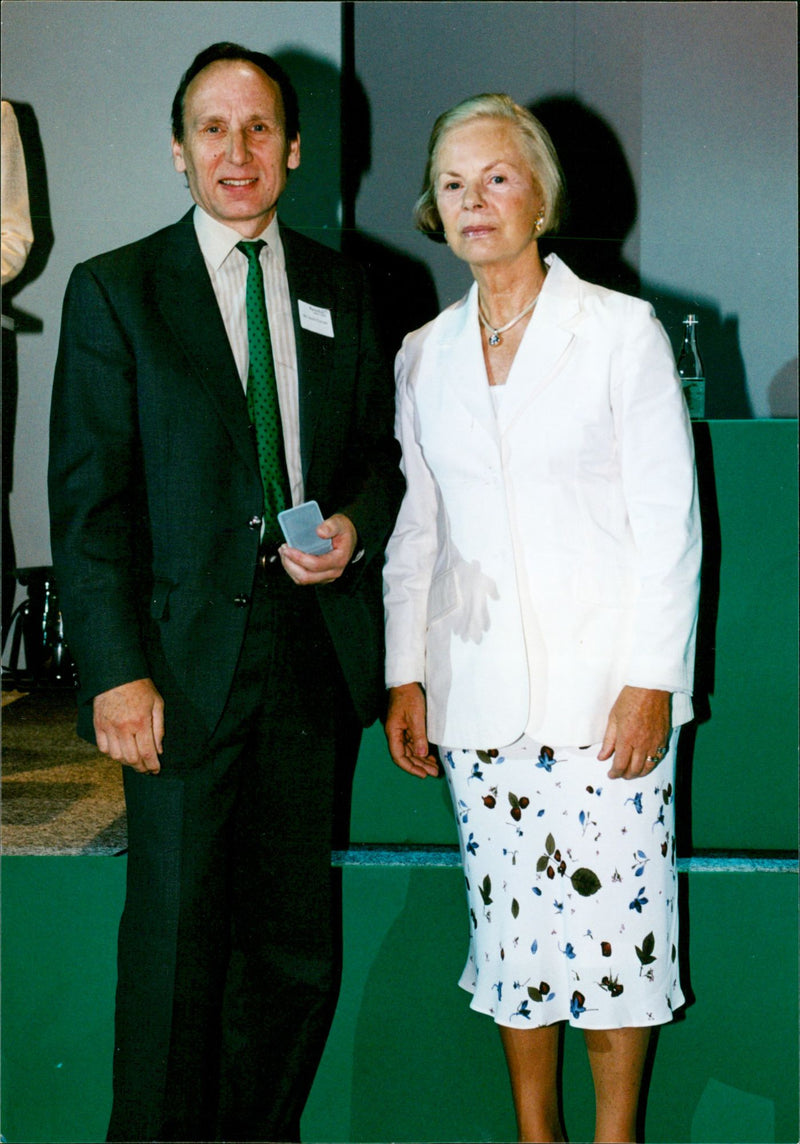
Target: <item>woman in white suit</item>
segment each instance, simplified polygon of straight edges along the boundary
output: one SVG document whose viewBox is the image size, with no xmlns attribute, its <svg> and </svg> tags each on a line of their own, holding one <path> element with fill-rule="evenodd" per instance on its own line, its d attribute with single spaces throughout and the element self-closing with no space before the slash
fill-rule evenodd
<svg viewBox="0 0 800 1144">
<path fill-rule="evenodd" d="M 558 1029 L 564 1021 L 584 1029 L 596 1093 L 596 1141 L 634 1141 L 641 1078 L 652 1026 L 667 1022 L 684 1000 L 678 979 L 674 807 L 675 729 L 690 718 L 701 542 L 690 426 L 668 339 L 646 303 L 579 280 L 556 256 L 541 259 L 537 241 L 557 224 L 562 195 L 560 168 L 548 136 L 535 118 L 501 94 L 470 99 L 442 115 L 434 126 L 416 224 L 469 264 L 475 281 L 466 297 L 406 338 L 397 359 L 397 423 L 408 488 L 389 547 L 385 572 L 389 749 L 396 764 L 420 778 L 439 773 L 431 744 L 437 744 L 457 815 L 470 914 L 470 954 L 460 983 L 501 1028 L 521 1140 L 563 1141 L 557 1094 Z"/>
</svg>

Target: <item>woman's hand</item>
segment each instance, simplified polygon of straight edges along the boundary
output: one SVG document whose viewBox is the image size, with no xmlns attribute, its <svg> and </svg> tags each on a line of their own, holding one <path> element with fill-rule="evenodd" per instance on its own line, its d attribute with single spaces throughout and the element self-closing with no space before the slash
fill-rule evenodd
<svg viewBox="0 0 800 1144">
<path fill-rule="evenodd" d="M 666 754 L 670 732 L 670 691 L 624 686 L 610 713 L 602 747 L 597 759 L 604 762 L 613 756 L 613 763 L 607 777 L 632 779 L 646 775 L 658 765 Z"/>
<path fill-rule="evenodd" d="M 427 776 L 436 777 L 439 772 L 437 761 L 430 752 L 426 731 L 426 702 L 422 687 L 417 682 L 390 688 L 385 731 L 391 756 L 396 765 L 411 774 L 423 778 Z"/>
</svg>

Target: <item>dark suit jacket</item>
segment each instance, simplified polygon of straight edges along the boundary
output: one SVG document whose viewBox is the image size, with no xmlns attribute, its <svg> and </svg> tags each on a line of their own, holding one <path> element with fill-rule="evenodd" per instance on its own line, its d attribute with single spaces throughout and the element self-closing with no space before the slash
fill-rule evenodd
<svg viewBox="0 0 800 1144">
<path fill-rule="evenodd" d="M 80 732 L 91 739 L 91 697 L 124 682 L 151 676 L 166 698 L 168 733 L 180 725 L 213 730 L 226 702 L 245 629 L 256 564 L 263 501 L 256 451 L 243 390 L 189 213 L 176 225 L 75 267 L 67 290 L 53 392 L 49 481 L 53 559 L 68 639 L 80 675 Z M 352 519 L 365 554 L 335 583 L 315 589 L 319 602 L 362 723 L 375 719 L 383 692 L 380 578 L 384 547 L 403 490 L 392 433 L 393 385 L 379 349 L 362 271 L 332 251 L 282 227 L 297 346 L 302 459 L 306 498 L 319 501 L 324 517 L 341 510 Z M 330 338 L 299 326 L 298 299 L 330 311 L 335 336 Z"/>
</svg>

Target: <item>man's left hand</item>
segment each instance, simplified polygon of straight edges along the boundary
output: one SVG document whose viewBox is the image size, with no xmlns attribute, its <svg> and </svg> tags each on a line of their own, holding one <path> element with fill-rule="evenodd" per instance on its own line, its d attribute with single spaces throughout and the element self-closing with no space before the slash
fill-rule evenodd
<svg viewBox="0 0 800 1144">
<path fill-rule="evenodd" d="M 321 523 L 316 530 L 319 536 L 331 540 L 333 547 L 330 552 L 317 556 L 302 552 L 285 544 L 279 549 L 279 555 L 284 568 L 293 581 L 299 585 L 315 585 L 333 582 L 340 577 L 351 560 L 356 548 L 357 538 L 356 529 L 348 517 L 338 512 Z"/>
<path fill-rule="evenodd" d="M 666 754 L 670 733 L 670 692 L 659 690 L 624 686 L 610 713 L 606 732 L 598 759 L 603 762 L 613 756 L 613 762 L 607 777 L 631 779 L 642 777 L 654 769 Z"/>
</svg>

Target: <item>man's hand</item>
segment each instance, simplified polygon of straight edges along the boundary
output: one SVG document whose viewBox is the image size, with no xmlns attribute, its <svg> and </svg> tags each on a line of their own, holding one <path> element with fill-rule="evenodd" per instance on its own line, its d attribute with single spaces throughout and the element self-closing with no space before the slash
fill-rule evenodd
<svg viewBox="0 0 800 1144">
<path fill-rule="evenodd" d="M 408 772 L 421 778 L 438 776 L 439 771 L 437 761 L 430 752 L 426 731 L 426 702 L 422 687 L 417 682 L 390 688 L 385 731 L 391 756 L 396 765 Z"/>
<path fill-rule="evenodd" d="M 322 555 L 312 555 L 291 547 L 285 544 L 278 550 L 284 568 L 293 581 L 299 585 L 312 585 L 332 582 L 340 577 L 351 560 L 356 548 L 357 538 L 356 529 L 347 516 L 338 512 L 317 527 L 317 534 L 321 537 L 330 539 L 333 545 L 332 551 Z"/>
<path fill-rule="evenodd" d="M 164 702 L 150 679 L 141 679 L 124 684 L 95 696 L 93 703 L 94 727 L 99 750 L 113 759 L 141 773 L 158 773 L 161 768 L 159 757 L 163 749 L 164 725 Z"/>
<path fill-rule="evenodd" d="M 666 753 L 670 732 L 670 692 L 627 686 L 622 689 L 610 713 L 605 735 L 598 759 L 604 761 L 614 757 L 608 777 L 632 779 L 646 775 L 658 765 Z"/>
</svg>

